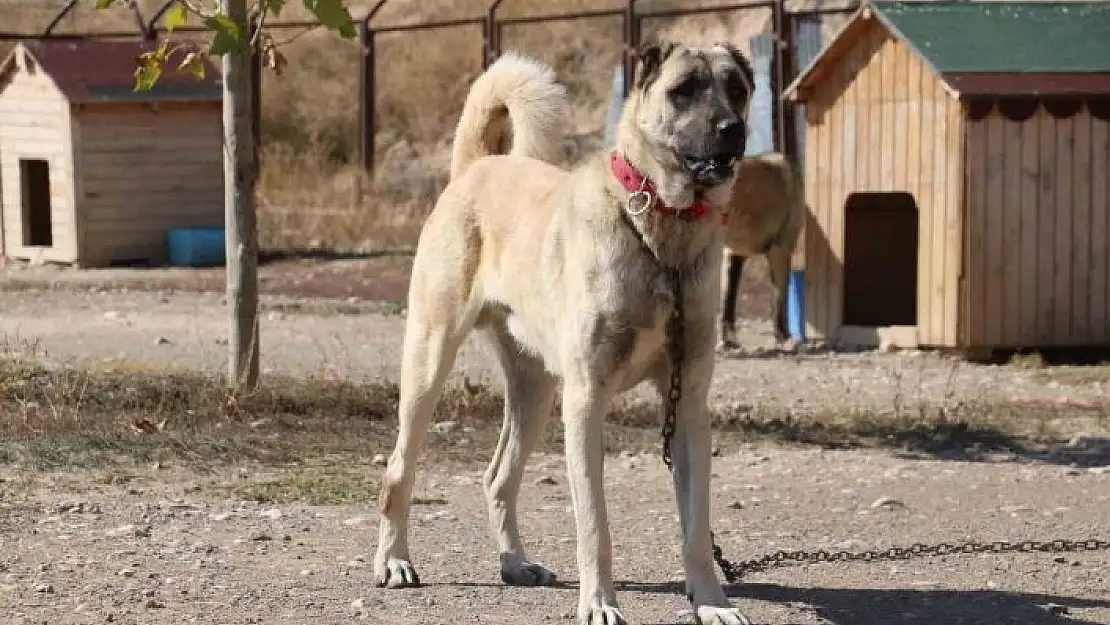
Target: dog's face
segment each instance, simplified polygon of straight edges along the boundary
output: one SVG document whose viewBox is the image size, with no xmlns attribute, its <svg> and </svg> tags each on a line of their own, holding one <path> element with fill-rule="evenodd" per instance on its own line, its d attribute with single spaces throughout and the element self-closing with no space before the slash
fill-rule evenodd
<svg viewBox="0 0 1110 625">
<path fill-rule="evenodd" d="M 705 187 L 719 185 L 730 179 L 737 159 L 743 156 L 746 146 L 748 109 L 755 79 L 750 65 L 740 50 L 726 43 L 704 48 L 695 48 L 669 42 L 648 44 L 640 53 L 634 88 L 640 101 L 636 122 L 640 130 L 650 142 L 673 153 L 676 162 L 688 172 L 696 186 Z"/>
</svg>

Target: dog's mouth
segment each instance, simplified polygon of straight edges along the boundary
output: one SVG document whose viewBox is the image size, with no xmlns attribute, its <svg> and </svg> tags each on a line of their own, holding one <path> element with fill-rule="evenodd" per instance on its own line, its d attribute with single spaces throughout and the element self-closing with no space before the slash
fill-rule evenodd
<svg viewBox="0 0 1110 625">
<path fill-rule="evenodd" d="M 695 184 L 704 185 L 715 185 L 725 182 L 732 174 L 739 156 L 730 154 L 723 154 L 709 157 L 682 156 L 683 167 L 693 176 Z"/>
</svg>

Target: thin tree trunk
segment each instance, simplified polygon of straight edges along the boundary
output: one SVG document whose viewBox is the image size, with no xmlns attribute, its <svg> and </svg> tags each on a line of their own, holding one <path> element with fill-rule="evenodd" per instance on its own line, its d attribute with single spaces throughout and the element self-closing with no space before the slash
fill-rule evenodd
<svg viewBox="0 0 1110 625">
<path fill-rule="evenodd" d="M 225 202 L 225 215 L 227 266 L 227 299 L 229 314 L 229 381 L 235 390 L 251 390 L 257 385 L 259 370 L 257 248 L 253 138 L 251 102 L 251 55 L 230 53 L 223 56 L 223 99 Z M 244 34 L 249 33 L 247 0 L 220 0 L 221 10 L 240 27 Z"/>
</svg>

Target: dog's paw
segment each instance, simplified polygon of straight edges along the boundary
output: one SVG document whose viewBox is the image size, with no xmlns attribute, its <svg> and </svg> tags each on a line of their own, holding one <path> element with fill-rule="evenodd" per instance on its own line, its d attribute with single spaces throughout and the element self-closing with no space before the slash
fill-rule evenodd
<svg viewBox="0 0 1110 625">
<path fill-rule="evenodd" d="M 578 625 L 628 625 L 626 621 L 618 608 L 614 606 L 604 605 L 596 605 L 588 608 L 587 610 L 579 610 Z"/>
<path fill-rule="evenodd" d="M 555 584 L 557 579 L 555 574 L 540 564 L 523 561 L 515 564 L 503 563 L 501 569 L 501 579 L 506 585 L 521 586 L 550 586 Z"/>
<path fill-rule="evenodd" d="M 389 557 L 384 564 L 376 567 L 375 576 L 375 586 L 394 589 L 401 588 L 417 587 L 421 585 L 419 577 L 415 569 L 409 561 L 393 557 Z"/>
<path fill-rule="evenodd" d="M 742 612 L 737 608 L 731 607 L 699 606 L 696 611 L 696 620 L 699 625 L 752 625 L 752 621 Z"/>
</svg>

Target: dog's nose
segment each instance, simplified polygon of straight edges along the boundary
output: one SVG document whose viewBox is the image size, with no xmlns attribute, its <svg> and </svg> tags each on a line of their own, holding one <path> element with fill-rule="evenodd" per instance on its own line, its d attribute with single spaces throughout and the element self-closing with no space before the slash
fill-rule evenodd
<svg viewBox="0 0 1110 625">
<path fill-rule="evenodd" d="M 727 119 L 718 122 L 716 127 L 717 131 L 718 140 L 724 151 L 737 152 L 745 142 L 745 129 L 742 121 L 735 119 Z"/>
</svg>

